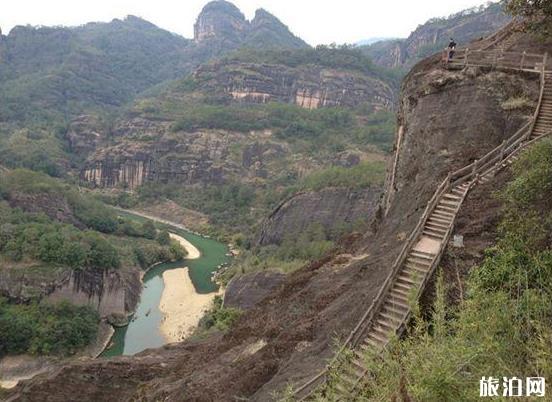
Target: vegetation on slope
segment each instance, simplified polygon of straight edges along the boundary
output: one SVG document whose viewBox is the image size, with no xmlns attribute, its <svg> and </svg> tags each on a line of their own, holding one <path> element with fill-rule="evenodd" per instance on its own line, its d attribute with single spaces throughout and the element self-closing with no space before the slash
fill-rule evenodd
<svg viewBox="0 0 552 402">
<path fill-rule="evenodd" d="M 445 284 L 439 280 L 431 321 L 426 322 L 418 312 L 408 337 L 403 340 L 394 340 L 379 360 L 369 354 L 365 357 L 372 373 L 363 389 L 362 400 L 375 401 L 400 399 L 442 402 L 447 401 L 479 401 L 479 380 L 484 376 L 501 377 L 505 375 L 521 378 L 538 376 L 548 378 L 552 375 L 552 358 L 549 352 L 552 347 L 552 251 L 550 239 L 552 234 L 552 140 L 547 140 L 533 146 L 514 166 L 515 177 L 499 195 L 504 203 L 504 212 L 496 246 L 487 250 L 486 258 L 480 266 L 473 268 L 467 283 L 467 298 L 455 309 L 447 306 L 445 299 Z"/>
<path fill-rule="evenodd" d="M 506 8 L 512 15 L 524 17 L 532 31 L 538 34 L 544 38 L 549 38 L 552 33 L 552 4 L 550 1 L 542 0 L 506 0 Z"/>
<path fill-rule="evenodd" d="M 94 340 L 96 336 L 99 318 L 97 312 L 86 306 L 78 307 L 65 302 L 54 304 L 43 303 L 39 304 L 20 305 L 10 304 L 0 298 L 0 351 L 0 357 L 9 354 L 27 353 L 41 355 L 53 354 L 60 355 L 68 355 L 74 353 Z"/>
<path fill-rule="evenodd" d="M 98 322 L 98 313 L 87 307 L 79 307 L 68 304 L 53 305 L 40 302 L 41 292 L 33 289 L 34 283 L 48 283 L 54 280 L 58 272 L 90 270 L 104 272 L 108 270 L 127 269 L 145 269 L 158 262 L 180 260 L 187 254 L 180 244 L 170 239 L 166 231 L 158 232 L 151 222 L 138 223 L 116 215 L 113 210 L 94 199 L 88 194 L 81 194 L 67 184 L 43 174 L 26 170 L 14 170 L 0 174 L 0 273 L 16 278 L 19 274 L 26 282 L 26 296 L 31 300 L 30 304 L 17 304 L 15 300 L 0 300 L 0 356 L 11 353 L 54 354 L 71 354 L 86 345 L 95 338 Z M 37 210 L 25 212 L 29 206 L 26 202 L 36 203 Z M 53 210 L 57 216 L 51 216 Z"/>
</svg>

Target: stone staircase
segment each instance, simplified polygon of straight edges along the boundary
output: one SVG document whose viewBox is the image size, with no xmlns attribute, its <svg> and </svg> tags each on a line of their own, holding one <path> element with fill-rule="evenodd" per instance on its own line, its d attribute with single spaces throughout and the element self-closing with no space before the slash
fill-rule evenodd
<svg viewBox="0 0 552 402">
<path fill-rule="evenodd" d="M 363 381 L 369 374 L 369 369 L 364 362 L 368 353 L 376 353 L 386 347 L 391 339 L 402 334 L 411 314 L 410 306 L 420 295 L 439 262 L 453 229 L 455 219 L 467 194 L 473 185 L 491 180 L 499 170 L 511 164 L 519 158 L 520 151 L 541 137 L 552 133 L 552 73 L 541 68 L 541 96 L 533 119 L 510 138 L 475 162 L 449 175 L 436 191 L 433 197 L 429 202 L 417 226 L 411 233 L 374 301 L 349 336 L 342 349 L 353 350 L 350 364 L 340 365 L 339 375 L 332 381 L 339 400 L 352 400 L 362 385 Z M 304 395 L 300 400 L 308 399 L 310 391 L 315 385 L 327 380 L 328 369 L 325 369 L 295 391 L 296 396 Z M 340 351 L 329 366 L 336 364 Z"/>
<path fill-rule="evenodd" d="M 367 373 L 363 363 L 365 354 L 368 350 L 381 349 L 398 333 L 410 315 L 410 300 L 415 299 L 419 289 L 421 289 L 423 281 L 428 275 L 445 244 L 448 240 L 448 235 L 452 229 L 456 215 L 472 183 L 466 182 L 452 188 L 442 195 L 430 214 L 423 228 L 421 236 L 414 247 L 409 251 L 405 260 L 397 274 L 394 282 L 389 291 L 383 296 L 384 300 L 379 310 L 375 315 L 363 338 L 354 350 L 351 363 L 341 375 L 335 385 L 338 392 L 344 397 L 351 396 Z"/>
<path fill-rule="evenodd" d="M 339 377 L 335 382 L 335 389 L 342 400 L 348 400 L 354 396 L 362 384 L 362 380 L 369 374 L 363 362 L 367 353 L 383 349 L 393 337 L 401 334 L 403 327 L 410 317 L 410 301 L 415 300 L 423 286 L 424 281 L 438 262 L 451 233 L 457 213 L 472 185 L 490 181 L 499 169 L 510 165 L 519 158 L 519 151 L 534 140 L 552 132 L 552 72 L 544 72 L 542 95 L 535 117 L 535 124 L 527 126 L 527 133 L 514 143 L 515 150 L 489 167 L 483 169 L 480 174 L 474 175 L 470 180 L 451 187 L 449 191 L 442 194 L 429 214 L 417 243 L 410 249 L 404 262 L 396 274 L 392 286 L 382 295 L 383 301 L 378 310 L 373 316 L 363 338 L 354 349 L 351 363 L 345 366 Z M 506 143 L 503 143 L 502 152 L 504 151 Z"/>
<path fill-rule="evenodd" d="M 542 96 L 541 102 L 536 121 L 531 137 L 532 139 L 542 135 L 548 134 L 552 129 L 552 72 L 546 72 L 544 76 L 544 88 Z"/>
</svg>

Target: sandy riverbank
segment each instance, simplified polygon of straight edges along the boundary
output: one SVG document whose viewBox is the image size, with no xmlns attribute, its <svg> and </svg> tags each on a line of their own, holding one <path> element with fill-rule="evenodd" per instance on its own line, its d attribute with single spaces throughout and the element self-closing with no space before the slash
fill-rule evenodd
<svg viewBox="0 0 552 402">
<path fill-rule="evenodd" d="M 187 252 L 186 260 L 187 259 L 198 259 L 201 255 L 200 251 L 190 242 L 181 236 L 177 235 L 173 233 L 170 233 L 171 240 L 172 239 L 178 241 Z"/>
<path fill-rule="evenodd" d="M 164 288 L 159 307 L 164 316 L 164 320 L 161 324 L 161 332 L 169 342 L 178 342 L 191 334 L 198 324 L 205 311 L 209 309 L 215 296 L 218 293 L 202 294 L 197 293 L 189 276 L 187 268 L 179 268 L 163 272 Z"/>
</svg>

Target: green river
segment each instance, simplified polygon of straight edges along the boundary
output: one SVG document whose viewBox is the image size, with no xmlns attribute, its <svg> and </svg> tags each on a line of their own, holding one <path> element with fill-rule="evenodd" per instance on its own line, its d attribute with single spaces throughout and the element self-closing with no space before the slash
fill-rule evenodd
<svg viewBox="0 0 552 402">
<path fill-rule="evenodd" d="M 132 355 L 148 348 L 159 347 L 167 343 L 160 331 L 160 325 L 162 321 L 163 315 L 159 309 L 159 305 L 164 287 L 162 275 L 166 270 L 187 267 L 192 282 L 197 292 L 203 294 L 214 292 L 218 290 L 218 286 L 211 279 L 219 264 L 228 263 L 231 258 L 227 256 L 228 250 L 226 245 L 214 240 L 207 238 L 173 227 L 169 227 L 170 231 L 185 238 L 190 242 L 201 252 L 201 256 L 197 259 L 157 265 L 148 271 L 143 278 L 144 287 L 135 313 L 127 326 L 116 328 L 109 347 L 100 355 L 104 357 L 123 355 Z M 119 212 L 126 217 L 141 221 L 146 220 L 140 216 Z"/>
</svg>

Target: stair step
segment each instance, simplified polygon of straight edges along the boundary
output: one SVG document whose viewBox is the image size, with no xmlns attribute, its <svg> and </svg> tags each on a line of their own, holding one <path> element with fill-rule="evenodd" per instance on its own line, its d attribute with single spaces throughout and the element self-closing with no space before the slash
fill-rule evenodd
<svg viewBox="0 0 552 402">
<path fill-rule="evenodd" d="M 451 194 L 452 193 L 461 197 L 463 195 L 464 191 L 462 189 L 458 188 L 454 188 L 451 190 Z"/>
<path fill-rule="evenodd" d="M 448 228 L 452 222 L 452 220 L 446 220 L 439 218 L 430 216 L 428 223 L 432 225 L 441 227 L 447 229 L 449 229 Z"/>
<path fill-rule="evenodd" d="M 413 278 L 410 278 L 402 275 L 402 274 L 397 277 L 397 281 L 399 281 L 406 284 L 407 286 L 412 287 L 418 284 L 417 283 Z"/>
<path fill-rule="evenodd" d="M 366 371 L 365 369 L 354 364 L 349 364 L 346 369 L 348 373 L 355 377 L 356 381 L 357 381 L 364 377 Z"/>
<path fill-rule="evenodd" d="M 456 209 L 452 207 L 446 206 L 440 204 L 436 207 L 435 211 L 437 211 L 447 213 L 454 215 L 456 211 Z"/>
<path fill-rule="evenodd" d="M 398 282 L 395 282 L 394 287 L 401 288 L 398 290 L 402 290 L 407 295 L 409 295 L 411 290 L 411 286 L 410 285 Z"/>
<path fill-rule="evenodd" d="M 393 331 L 397 328 L 396 327 L 392 325 L 393 324 L 386 320 L 381 320 L 383 319 L 379 318 L 376 320 L 376 324 L 382 327 L 387 329 L 389 331 Z"/>
<path fill-rule="evenodd" d="M 448 227 L 447 226 L 443 227 L 443 226 L 438 224 L 427 222 L 425 226 L 426 229 L 430 229 L 432 231 L 445 234 L 448 229 Z"/>
<path fill-rule="evenodd" d="M 441 217 L 445 219 L 451 219 L 451 221 L 454 217 L 454 214 L 448 211 L 444 211 L 435 209 L 432 213 L 431 216 L 435 216 Z"/>
<path fill-rule="evenodd" d="M 415 269 L 403 269 L 402 273 L 400 274 L 411 279 L 415 284 L 420 283 L 422 278 L 424 277 L 426 272 L 428 271 L 423 271 Z"/>
<path fill-rule="evenodd" d="M 441 240 L 444 238 L 444 234 L 442 234 L 434 232 L 428 230 L 424 230 L 423 233 L 423 235 L 425 235 L 429 237 L 432 237 L 436 239 Z"/>
<path fill-rule="evenodd" d="M 378 336 L 380 336 L 386 339 L 390 338 L 393 335 L 391 330 L 385 328 L 378 325 L 374 325 L 371 329 L 373 332 L 378 334 Z"/>
<path fill-rule="evenodd" d="M 394 293 L 404 296 L 406 298 L 408 298 L 410 294 L 410 288 L 404 288 L 395 286 L 398 284 L 395 283 L 395 285 L 392 289 L 391 291 L 392 295 Z"/>
<path fill-rule="evenodd" d="M 398 290 L 394 289 L 390 291 L 388 296 L 391 300 L 395 301 L 399 301 L 407 305 L 409 304 L 408 295 L 408 293 L 404 292 L 396 291 Z"/>
<path fill-rule="evenodd" d="M 375 348 L 378 349 L 382 347 L 381 343 L 366 336 L 363 341 L 360 345 L 359 348 L 363 351 L 369 351 Z"/>
<path fill-rule="evenodd" d="M 340 382 L 341 382 L 345 385 L 346 389 L 353 390 L 355 387 L 358 380 L 358 377 L 347 371 L 341 371 L 339 376 Z"/>
<path fill-rule="evenodd" d="M 426 267 L 430 266 L 432 261 L 428 259 L 423 257 L 419 257 L 410 253 L 407 257 L 406 262 L 414 264 L 422 267 Z"/>
<path fill-rule="evenodd" d="M 390 320 L 394 322 L 398 325 L 400 325 L 402 322 L 402 317 L 398 317 L 394 315 L 390 314 L 386 312 L 383 311 L 379 313 L 379 315 L 386 319 Z"/>
<path fill-rule="evenodd" d="M 436 254 L 428 253 L 424 252 L 413 249 L 409 253 L 410 256 L 414 257 L 431 261 L 434 259 L 435 255 Z"/>
<path fill-rule="evenodd" d="M 350 393 L 346 388 L 344 385 L 339 382 L 338 381 L 335 385 L 335 391 L 337 395 L 346 396 L 350 395 Z"/>
<path fill-rule="evenodd" d="M 459 202 L 455 201 L 450 201 L 445 199 L 441 199 L 439 203 L 439 205 L 443 205 L 450 206 L 454 208 L 456 208 L 458 206 Z"/>
<path fill-rule="evenodd" d="M 443 196 L 443 197 L 447 199 L 454 200 L 460 200 L 461 198 L 461 196 L 450 193 L 448 193 Z"/>
<path fill-rule="evenodd" d="M 421 267 L 411 264 L 406 263 L 408 264 L 405 265 L 407 273 L 409 271 L 414 271 L 420 274 L 424 274 L 428 272 L 429 269 L 425 269 Z"/>
<path fill-rule="evenodd" d="M 370 331 L 367 336 L 375 340 L 381 344 L 381 345 L 385 345 L 387 343 L 388 339 L 387 337 L 384 337 L 374 332 Z"/>
</svg>

